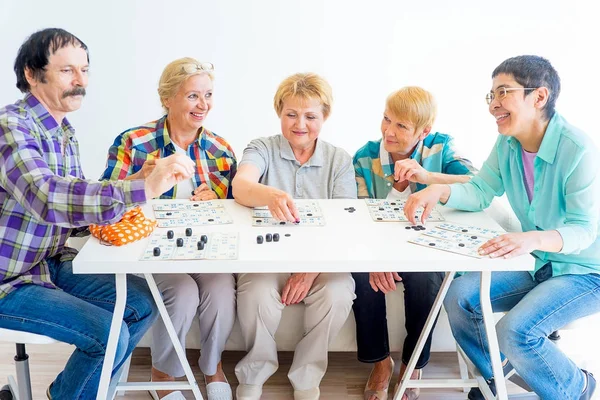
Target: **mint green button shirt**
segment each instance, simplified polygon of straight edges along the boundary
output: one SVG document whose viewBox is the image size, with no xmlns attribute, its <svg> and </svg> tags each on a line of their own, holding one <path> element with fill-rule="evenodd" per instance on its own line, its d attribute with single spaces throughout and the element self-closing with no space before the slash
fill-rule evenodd
<svg viewBox="0 0 600 400">
<path fill-rule="evenodd" d="M 556 112 L 550 121 L 534 162 L 534 184 L 532 201 L 529 203 L 523 178 L 524 174 L 520 143 L 515 138 L 499 135 L 493 150 L 477 175 L 469 183 L 449 185 L 452 191 L 446 206 L 468 211 L 478 211 L 488 207 L 494 196 L 500 196 L 505 193 L 524 231 L 547 230 L 557 230 L 563 238 L 563 248 L 557 253 L 538 251 L 532 253 L 536 258 L 535 272 L 548 262 L 552 263 L 553 275 L 600 273 L 600 241 L 598 237 L 600 218 L 600 153 L 587 135 L 568 122 Z"/>
</svg>

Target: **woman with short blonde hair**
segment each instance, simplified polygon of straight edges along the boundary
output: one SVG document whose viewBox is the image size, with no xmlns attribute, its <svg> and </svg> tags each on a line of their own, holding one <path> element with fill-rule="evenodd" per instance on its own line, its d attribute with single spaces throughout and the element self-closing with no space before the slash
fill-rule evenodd
<svg viewBox="0 0 600 400">
<path fill-rule="evenodd" d="M 274 217 L 281 221 L 296 222 L 301 219 L 293 199 L 356 198 L 356 188 L 350 155 L 343 150 L 321 140 L 319 136 L 322 125 L 330 114 L 332 101 L 331 88 L 325 80 L 316 74 L 293 74 L 281 83 L 274 97 L 274 108 L 281 121 L 282 134 L 252 140 L 245 150 L 234 184 L 234 195 L 237 202 L 248 207 L 267 206 Z M 306 273 L 280 274 L 238 274 L 238 317 L 248 353 L 237 365 L 235 371 L 240 384 L 237 389 L 237 400 L 260 400 L 263 385 L 278 368 L 277 351 L 274 335 L 280 322 L 283 310 L 287 306 L 301 302 L 305 303 L 304 335 L 297 346 L 288 376 L 294 388 L 294 399 L 299 400 L 317 400 L 320 395 L 319 386 L 326 369 L 329 342 L 336 336 L 349 314 L 354 296 L 354 284 L 349 273 Z"/>
</svg>

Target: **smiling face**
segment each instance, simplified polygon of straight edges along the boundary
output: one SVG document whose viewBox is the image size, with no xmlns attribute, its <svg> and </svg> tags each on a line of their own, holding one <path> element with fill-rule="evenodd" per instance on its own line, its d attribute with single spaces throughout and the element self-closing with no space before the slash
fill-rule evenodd
<svg viewBox="0 0 600 400">
<path fill-rule="evenodd" d="M 168 117 L 170 129 L 183 132 L 194 132 L 201 128 L 208 113 L 212 108 L 213 83 L 208 74 L 204 73 L 191 76 L 186 79 L 174 96 L 164 101 L 165 106 L 168 110 Z"/>
<path fill-rule="evenodd" d="M 321 103 L 318 99 L 312 98 L 306 100 L 295 97 L 288 97 L 283 101 L 283 105 L 280 117 L 282 134 L 289 142 L 292 148 L 296 150 L 304 150 L 309 149 L 315 146 L 315 142 L 318 137 L 325 119 L 323 113 L 323 107 Z"/>
<path fill-rule="evenodd" d="M 432 127 L 417 128 L 409 121 L 396 117 L 390 110 L 386 108 L 381 124 L 381 129 L 383 140 L 385 150 L 390 153 L 399 155 L 402 158 L 409 158 L 419 141 L 426 137 Z"/>
<path fill-rule="evenodd" d="M 86 52 L 82 47 L 70 45 L 57 50 L 49 56 L 43 78 L 36 79 L 30 71 L 26 69 L 25 74 L 30 87 L 30 92 L 41 102 L 59 124 L 68 112 L 74 111 L 80 108 L 88 82 L 88 57 Z"/>
<path fill-rule="evenodd" d="M 525 135 L 529 132 L 531 126 L 539 117 L 539 105 L 537 108 L 535 102 L 536 100 L 535 91 L 513 90 L 509 90 L 503 99 L 499 99 L 500 96 L 496 95 L 495 99 L 489 104 L 489 112 L 495 117 L 498 128 L 498 132 L 503 135 L 519 137 Z M 516 82 L 512 75 L 501 73 L 493 78 L 492 92 L 497 93 L 499 88 L 522 88 L 523 86 Z"/>
</svg>

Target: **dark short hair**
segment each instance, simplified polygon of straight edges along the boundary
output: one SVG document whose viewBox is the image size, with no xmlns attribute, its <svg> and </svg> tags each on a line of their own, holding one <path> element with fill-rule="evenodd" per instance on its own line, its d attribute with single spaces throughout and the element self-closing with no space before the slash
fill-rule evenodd
<svg viewBox="0 0 600 400">
<path fill-rule="evenodd" d="M 533 55 L 522 55 L 507 59 L 500 64 L 492 73 L 492 79 L 502 73 L 512 75 L 517 82 L 524 87 L 531 88 L 546 87 L 549 91 L 549 97 L 547 102 L 543 109 L 545 118 L 549 120 L 555 114 L 555 104 L 561 90 L 560 78 L 557 72 L 548 60 L 542 57 Z M 523 95 L 527 95 L 531 92 L 527 92 Z"/>
<path fill-rule="evenodd" d="M 28 68 L 32 72 L 34 77 L 41 82 L 45 82 L 45 69 L 48 64 L 49 56 L 58 50 L 69 45 L 78 46 L 85 50 L 89 60 L 89 54 L 87 46 L 78 38 L 74 35 L 60 28 L 49 28 L 36 32 L 28 37 L 26 41 L 20 46 L 14 65 L 14 69 L 17 79 L 16 87 L 22 92 L 25 93 L 30 91 L 30 86 L 25 76 L 25 69 Z"/>
</svg>

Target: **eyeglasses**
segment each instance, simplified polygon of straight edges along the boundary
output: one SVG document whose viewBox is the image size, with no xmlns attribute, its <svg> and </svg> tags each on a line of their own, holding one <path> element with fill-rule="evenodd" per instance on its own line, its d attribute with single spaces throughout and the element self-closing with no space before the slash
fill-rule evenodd
<svg viewBox="0 0 600 400">
<path fill-rule="evenodd" d="M 509 87 L 499 87 L 499 88 L 486 94 L 486 101 L 489 106 L 496 98 L 498 101 L 502 101 L 507 95 L 509 91 L 522 90 L 527 91 L 531 91 L 539 88 L 531 88 L 517 87 L 513 88 Z"/>
<path fill-rule="evenodd" d="M 192 63 L 182 64 L 182 70 L 190 75 L 199 71 L 212 71 L 214 70 L 214 66 L 212 63 L 208 62 L 198 63 L 200 64 Z"/>
</svg>

